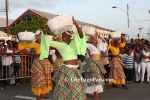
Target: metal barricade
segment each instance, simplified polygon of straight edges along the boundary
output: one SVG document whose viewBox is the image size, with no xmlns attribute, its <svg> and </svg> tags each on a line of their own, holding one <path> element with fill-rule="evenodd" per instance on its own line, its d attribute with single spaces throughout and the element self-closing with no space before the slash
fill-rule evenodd
<svg viewBox="0 0 150 100">
<path fill-rule="evenodd" d="M 34 55 L 17 55 L 9 56 L 3 55 L 5 56 L 1 56 L 0 65 L 0 82 L 5 81 L 10 81 L 10 85 L 12 80 L 13 81 L 15 81 L 17 79 L 21 79 L 30 78 L 31 76 L 30 69 L 32 64 L 35 57 Z M 20 62 L 16 60 L 17 56 L 19 61 L 19 56 L 21 61 Z M 4 58 L 6 57 L 10 57 L 10 59 L 9 60 Z M 7 64 L 7 62 L 13 62 L 11 64 Z M 12 82 L 13 85 L 14 82 Z M 11 60 L 12 57 L 12 61 Z"/>
</svg>

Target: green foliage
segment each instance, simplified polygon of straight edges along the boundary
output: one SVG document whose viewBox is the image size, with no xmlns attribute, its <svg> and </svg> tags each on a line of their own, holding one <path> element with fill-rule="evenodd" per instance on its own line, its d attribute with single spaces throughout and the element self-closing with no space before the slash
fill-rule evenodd
<svg viewBox="0 0 150 100">
<path fill-rule="evenodd" d="M 27 30 L 28 31 L 32 32 L 36 32 L 38 28 L 39 29 L 44 29 L 44 27 L 46 24 L 46 22 L 43 17 L 40 18 L 34 17 L 33 16 L 32 20 L 28 20 L 26 21 L 24 20 L 19 23 L 15 26 L 14 26 L 11 28 L 12 32 L 11 30 L 12 35 L 16 35 L 20 32 L 23 32 Z M 54 34 L 49 30 L 47 30 L 46 33 L 52 35 Z"/>
</svg>

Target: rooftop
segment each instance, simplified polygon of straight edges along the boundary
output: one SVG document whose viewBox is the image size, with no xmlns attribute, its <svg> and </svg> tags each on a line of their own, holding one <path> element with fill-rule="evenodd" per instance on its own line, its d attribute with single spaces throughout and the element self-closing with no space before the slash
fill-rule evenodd
<svg viewBox="0 0 150 100">
<path fill-rule="evenodd" d="M 6 23 L 6 18 L 0 18 L 0 27 L 6 27 L 7 26 Z M 12 19 L 8 19 L 8 25 L 9 25 L 15 20 Z"/>
<path fill-rule="evenodd" d="M 28 9 L 30 10 L 48 19 L 50 19 L 56 16 L 58 15 L 51 14 L 46 12 L 33 9 Z M 94 27 L 98 29 L 101 29 L 107 31 L 112 31 L 114 30 L 107 29 L 96 25 L 84 22 L 76 20 L 78 21 L 76 22 L 80 25 L 89 25 Z"/>
</svg>

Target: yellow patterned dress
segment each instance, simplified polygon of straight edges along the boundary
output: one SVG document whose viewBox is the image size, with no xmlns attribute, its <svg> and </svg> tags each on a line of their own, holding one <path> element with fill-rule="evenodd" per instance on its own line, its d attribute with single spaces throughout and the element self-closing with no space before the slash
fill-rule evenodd
<svg viewBox="0 0 150 100">
<path fill-rule="evenodd" d="M 51 64 L 48 59 L 39 60 L 39 58 L 36 58 L 33 62 L 33 63 L 30 70 L 31 72 L 31 80 L 32 92 L 35 94 L 33 95 L 41 96 L 39 95 L 47 93 L 51 90 L 52 90 L 51 74 L 52 73 L 54 69 L 52 65 Z M 41 52 L 40 48 L 40 44 L 38 43 L 34 43 L 26 44 L 22 42 L 19 42 L 18 45 L 18 49 L 21 50 L 25 49 L 26 48 L 34 48 L 36 50 L 36 54 L 38 54 L 38 56 Z"/>
</svg>

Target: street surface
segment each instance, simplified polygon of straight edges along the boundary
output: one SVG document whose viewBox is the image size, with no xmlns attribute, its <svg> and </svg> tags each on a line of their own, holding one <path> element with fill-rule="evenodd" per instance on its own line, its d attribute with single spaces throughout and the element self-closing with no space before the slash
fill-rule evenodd
<svg viewBox="0 0 150 100">
<path fill-rule="evenodd" d="M 120 84 L 119 86 L 118 84 L 119 88 L 111 88 L 110 85 L 106 84 L 104 90 L 104 92 L 99 94 L 99 96 L 100 100 L 150 100 L 150 84 L 148 83 L 141 84 L 139 83 L 135 83 L 131 84 L 127 84 L 127 86 L 130 88 L 128 89 L 123 89 Z M 32 92 L 31 94 L 30 87 L 30 83 L 27 84 L 18 86 L 12 85 L 11 84 L 9 88 L 4 88 L 4 90 L 0 90 L 0 100 L 35 100 L 35 97 Z M 46 100 L 51 100 L 52 96 L 53 98 L 53 91 L 52 91 L 49 93 L 45 95 L 51 99 L 48 99 Z M 91 97 L 87 96 L 87 100 L 95 100 Z"/>
</svg>

